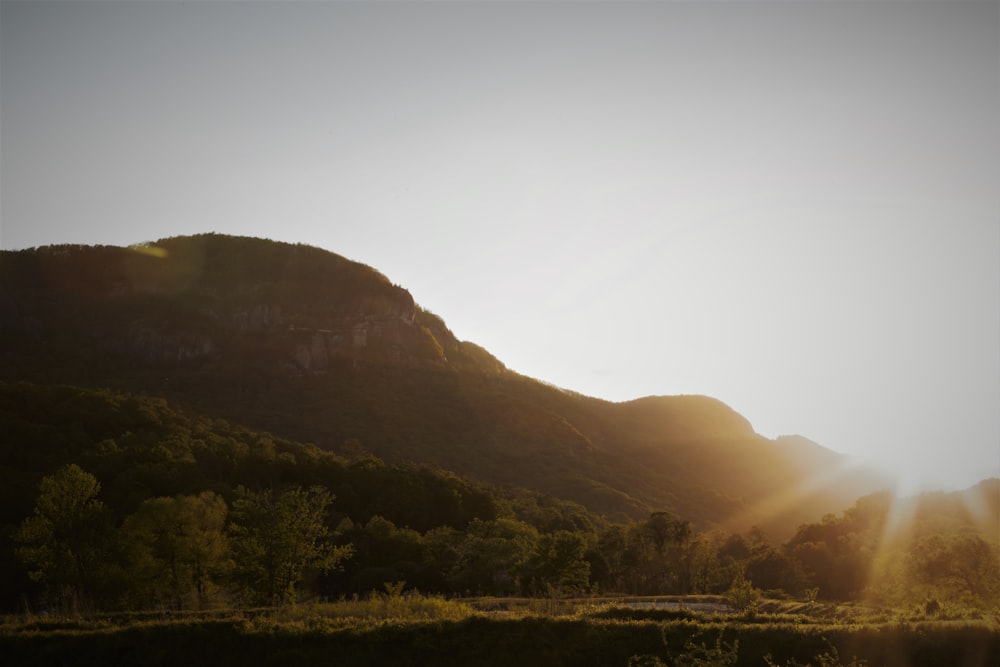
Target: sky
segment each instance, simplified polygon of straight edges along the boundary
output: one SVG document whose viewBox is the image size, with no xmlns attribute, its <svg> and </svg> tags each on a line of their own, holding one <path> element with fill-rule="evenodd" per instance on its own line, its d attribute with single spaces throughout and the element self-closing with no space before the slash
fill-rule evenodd
<svg viewBox="0 0 1000 667">
<path fill-rule="evenodd" d="M 513 370 L 577 392 L 618 402 L 649 395 L 704 394 L 724 401 L 746 417 L 762 435 L 801 434 L 831 449 L 894 467 L 908 490 L 963 488 L 1000 471 L 1000 3 L 859 1 L 400 3 L 353 2 L 3 2 L 0 8 L 0 248 L 15 249 L 62 243 L 125 245 L 185 234 L 216 232 L 311 244 L 375 267 L 444 319 L 459 338 L 481 344 Z"/>
</svg>

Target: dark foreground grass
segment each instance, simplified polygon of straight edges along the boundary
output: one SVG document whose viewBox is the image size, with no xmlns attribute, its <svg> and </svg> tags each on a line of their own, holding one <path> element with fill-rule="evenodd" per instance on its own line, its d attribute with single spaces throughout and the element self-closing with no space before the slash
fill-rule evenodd
<svg viewBox="0 0 1000 667">
<path fill-rule="evenodd" d="M 319 665 L 353 666 L 372 665 L 499 665 L 508 666 L 561 665 L 626 666 L 631 656 L 655 656 L 665 664 L 764 666 L 767 654 L 775 665 L 818 664 L 817 657 L 835 650 L 839 658 L 833 665 L 849 665 L 852 658 L 864 659 L 870 667 L 991 667 L 1000 664 L 1000 629 L 995 622 L 939 622 L 851 625 L 743 622 L 738 618 L 679 618 L 659 620 L 599 617 L 598 613 L 558 618 L 541 616 L 501 617 L 473 614 L 456 620 L 373 620 L 347 623 L 318 617 L 302 618 L 290 624 L 263 617 L 180 619 L 118 624 L 81 624 L 75 627 L 46 627 L 28 624 L 0 626 L 0 664 L 29 667 L 37 665 L 94 666 L 115 665 L 232 667 Z M 692 647 L 737 647 L 723 661 L 699 661 Z"/>
</svg>

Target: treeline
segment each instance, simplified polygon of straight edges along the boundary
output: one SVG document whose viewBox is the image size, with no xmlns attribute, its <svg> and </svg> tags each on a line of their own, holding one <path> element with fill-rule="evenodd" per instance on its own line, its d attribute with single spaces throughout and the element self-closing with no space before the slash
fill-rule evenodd
<svg viewBox="0 0 1000 667">
<path fill-rule="evenodd" d="M 864 497 L 841 516 L 802 526 L 788 542 L 776 546 L 757 528 L 742 535 L 696 531 L 686 519 L 659 511 L 640 521 L 614 525 L 574 504 L 522 491 L 482 487 L 441 470 L 389 466 L 359 449 L 352 460 L 228 424 L 187 414 L 158 399 L 65 387 L 0 384 L 0 482 L 4 571 L 10 573 L 4 592 L 6 607 L 176 609 L 279 604 L 304 599 L 332 599 L 405 588 L 452 595 L 727 594 L 734 605 L 750 609 L 759 595 L 901 603 L 997 605 L 1000 585 L 996 537 L 982 528 L 995 521 L 1000 481 L 992 480 L 977 490 L 979 514 L 947 494 L 911 506 L 905 530 L 897 529 L 900 504 L 886 493 Z"/>
</svg>

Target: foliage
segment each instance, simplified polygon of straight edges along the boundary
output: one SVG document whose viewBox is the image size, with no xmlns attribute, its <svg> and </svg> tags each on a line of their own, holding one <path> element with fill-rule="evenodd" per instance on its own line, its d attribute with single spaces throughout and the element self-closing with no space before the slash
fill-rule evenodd
<svg viewBox="0 0 1000 667">
<path fill-rule="evenodd" d="M 342 559 L 350 553 L 350 547 L 337 547 L 328 542 L 329 532 L 324 518 L 332 501 L 330 494 L 321 486 L 306 490 L 296 486 L 277 494 L 269 490 L 255 492 L 241 488 L 232 509 L 231 535 L 236 565 L 236 574 L 250 602 L 268 604 L 295 602 L 296 588 L 312 570 L 321 572 L 336 568 Z"/>
<path fill-rule="evenodd" d="M 737 639 L 730 643 L 724 643 L 721 631 L 711 646 L 707 646 L 702 642 L 695 644 L 694 640 L 688 640 L 684 646 L 684 651 L 675 657 L 673 663 L 677 667 L 726 667 L 737 664 L 739 643 Z"/>
<path fill-rule="evenodd" d="M 499 519 L 495 521 L 483 521 L 475 520 L 467 526 L 466 536 L 459 546 L 452 577 L 456 590 L 478 594 L 501 595 L 512 595 L 520 593 L 521 577 L 538 539 L 537 530 L 522 522 L 512 519 Z"/>
<path fill-rule="evenodd" d="M 627 664 L 627 667 L 667 667 L 666 663 L 662 662 L 656 655 L 634 655 L 629 657 Z"/>
<path fill-rule="evenodd" d="M 562 595 L 573 595 L 585 592 L 589 587 L 589 563 L 584 559 L 585 540 L 578 534 L 562 530 L 554 533 L 540 535 L 534 549 L 525 566 L 526 574 L 531 583 L 529 587 L 536 591 Z"/>
<path fill-rule="evenodd" d="M 746 624 L 737 618 L 721 627 L 716 620 L 642 621 L 593 618 L 585 614 L 559 617 L 470 611 L 467 603 L 408 593 L 400 595 L 376 594 L 364 600 L 300 605 L 264 610 L 243 610 L 239 614 L 199 613 L 106 616 L 82 620 L 28 619 L 0 624 L 0 654 L 13 665 L 172 664 L 251 667 L 274 664 L 323 665 L 334 656 L 337 665 L 391 664 L 396 665 L 523 665 L 630 664 L 693 665 L 860 667 L 865 664 L 893 667 L 933 667 L 944 664 L 977 666 L 995 664 L 1000 656 L 1000 629 L 995 620 L 972 623 L 845 623 L 814 620 Z"/>
<path fill-rule="evenodd" d="M 883 492 L 853 499 L 878 481 L 864 476 L 837 478 L 818 491 L 796 496 L 787 511 L 764 517 L 755 509 L 776 491 L 810 486 L 810 473 L 832 468 L 821 447 L 766 440 L 729 407 L 706 397 L 652 397 L 615 405 L 563 391 L 509 371 L 485 350 L 457 340 L 441 318 L 416 306 L 408 292 L 372 269 L 314 248 L 207 235 L 158 241 L 155 249 L 61 247 L 0 254 L 0 572 L 0 605 L 24 611 L 27 621 L 0 623 L 0 655 L 10 664 L 328 664 L 334 654 L 339 664 L 625 664 L 631 656 L 651 664 L 761 664 L 842 664 L 916 665 L 1000 663 L 1000 631 L 982 615 L 1000 612 L 1000 479 L 965 492 L 900 499 Z M 570 598 L 599 591 L 617 595 L 706 595 L 700 608 L 626 608 Z M 455 600 L 460 595 L 506 596 L 483 601 Z"/>
<path fill-rule="evenodd" d="M 135 512 L 126 519 L 123 526 L 124 539 L 130 550 L 133 594 L 140 606 L 152 608 L 169 605 L 177 609 L 198 609 L 211 602 L 216 595 L 216 581 L 222 578 L 230 566 L 227 540 L 224 532 L 227 510 L 226 502 L 214 492 L 207 491 L 195 496 L 180 496 L 176 498 L 154 498 L 144 501 Z"/>
<path fill-rule="evenodd" d="M 849 663 L 842 663 L 837 647 L 830 645 L 828 650 L 815 656 L 815 667 L 867 667 L 868 663 L 864 660 L 859 660 L 855 657 L 852 657 Z M 814 662 L 801 664 L 794 659 L 790 659 L 783 667 L 813 667 Z M 772 660 L 770 654 L 763 657 L 767 667 L 782 667 L 782 666 Z"/>
<path fill-rule="evenodd" d="M 803 481 L 804 471 L 829 471 L 822 449 L 811 444 L 788 449 L 755 434 L 747 421 L 719 401 L 699 396 L 652 397 L 619 404 L 583 397 L 513 373 L 480 347 L 457 340 L 442 319 L 416 306 L 412 296 L 374 269 L 317 248 L 249 238 L 206 234 L 159 240 L 134 248 L 59 246 L 0 253 L 0 348 L 5 351 L 0 380 L 52 386 L 68 384 L 162 398 L 257 432 L 272 433 L 279 457 L 282 440 L 310 443 L 355 458 L 369 453 L 393 465 L 414 462 L 499 486 L 518 486 L 573 502 L 617 522 L 641 520 L 662 509 L 702 530 L 717 526 L 742 532 L 751 521 L 767 521 L 769 529 L 785 538 L 801 522 L 842 507 L 878 484 L 870 475 L 844 476 L 791 504 L 787 512 L 737 521 L 778 488 L 789 489 Z M 109 506 L 115 493 L 129 492 L 130 512 L 145 498 L 195 494 L 205 489 L 202 463 L 168 459 L 169 446 L 127 490 L 107 488 Z M 421 515 L 427 504 L 365 498 L 347 513 L 362 524 L 376 514 L 423 533 L 436 518 Z M 496 518 L 465 502 L 478 500 L 467 495 L 450 503 L 448 524 L 457 527 L 474 517 Z M 76 432 L 73 445 L 106 442 L 109 453 L 125 447 L 123 430 L 112 428 L 96 441 L 92 432 Z M 316 480 L 270 480 L 270 465 L 251 471 L 261 479 L 229 480 L 229 487 L 292 483 L 310 487 Z M 110 486 L 117 478 L 91 461 L 69 459 L 38 472 L 45 475 L 64 463 L 77 462 Z M 586 529 L 569 518 L 559 528 L 517 515 L 545 532 Z M 445 515 L 446 494 L 425 493 L 418 498 L 438 504 Z M 180 468 L 185 488 L 167 488 Z M 356 499 L 331 486 L 345 504 Z M 95 420 L 83 416 L 80 423 L 91 431 Z M 213 462 L 223 467 L 232 461 L 225 455 Z M 25 483 L 14 465 L 14 482 Z M 39 441 L 55 442 L 35 431 Z M 33 425 L 45 430 L 44 418 Z"/>
<path fill-rule="evenodd" d="M 725 598 L 728 605 L 735 610 L 750 615 L 755 614 L 762 595 L 760 590 L 754 587 L 751 581 L 739 574 L 734 580 L 730 587 L 725 594 Z"/>
<path fill-rule="evenodd" d="M 977 534 L 962 533 L 948 538 L 935 534 L 916 539 L 910 550 L 910 567 L 915 580 L 935 590 L 952 592 L 959 595 L 965 594 L 974 598 L 1000 599 L 1000 563 L 997 546 L 990 544 Z"/>
<path fill-rule="evenodd" d="M 21 525 L 14 538 L 19 543 L 17 555 L 28 567 L 31 578 L 43 583 L 50 604 L 65 605 L 90 604 L 106 583 L 107 574 L 105 564 L 111 538 L 106 509 L 97 497 L 101 487 L 96 478 L 75 464 L 71 464 L 42 479 L 34 511 Z"/>
<path fill-rule="evenodd" d="M 994 488 L 984 484 L 976 503 L 958 503 L 955 495 L 928 496 L 915 505 L 913 527 L 894 536 L 886 518 L 903 502 L 883 494 L 863 498 L 841 515 L 802 526 L 786 544 L 774 544 L 756 527 L 741 535 L 696 530 L 688 519 L 657 511 L 640 520 L 611 522 L 574 503 L 517 488 L 494 489 L 428 466 L 390 465 L 358 449 L 353 459 L 197 414 L 161 399 L 102 390 L 0 383 L 0 425 L 8 438 L 0 452 L 0 563 L 9 574 L 0 584 L 6 607 L 194 609 L 219 605 L 363 595 L 400 579 L 419 590 L 450 595 L 532 595 L 550 597 L 600 591 L 634 595 L 721 594 L 740 588 L 740 577 L 773 596 L 819 601 L 852 600 L 923 610 L 930 598 L 939 602 L 938 616 L 964 618 L 962 610 L 1000 608 L 996 538 L 988 530 Z M 269 496 L 273 505 L 288 489 L 330 496 L 323 511 L 314 517 L 322 548 L 339 550 L 339 568 L 325 568 L 320 556 L 294 571 L 295 583 L 260 556 L 262 542 L 250 541 L 245 523 L 253 499 Z M 62 515 L 80 513 L 79 530 L 68 532 L 46 512 L 61 492 L 80 496 Z M 964 507 L 986 507 L 985 520 Z"/>
</svg>

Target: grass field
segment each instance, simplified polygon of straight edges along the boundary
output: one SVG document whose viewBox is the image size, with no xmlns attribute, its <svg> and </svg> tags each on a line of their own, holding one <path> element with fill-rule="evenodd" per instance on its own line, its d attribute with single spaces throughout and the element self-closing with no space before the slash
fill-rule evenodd
<svg viewBox="0 0 1000 667">
<path fill-rule="evenodd" d="M 949 666 L 988 667 L 1000 664 L 1000 616 L 946 608 L 930 615 L 920 610 L 878 610 L 861 607 L 764 601 L 753 614 L 733 614 L 717 598 L 493 599 L 452 600 L 416 595 L 380 595 L 369 599 L 256 610 L 104 615 L 85 618 L 9 616 L 0 624 L 0 665 L 172 665 L 195 666 L 318 665 L 493 665 L 695 666 L 724 665 L 848 667 L 861 665 L 895 667 Z"/>
</svg>

